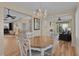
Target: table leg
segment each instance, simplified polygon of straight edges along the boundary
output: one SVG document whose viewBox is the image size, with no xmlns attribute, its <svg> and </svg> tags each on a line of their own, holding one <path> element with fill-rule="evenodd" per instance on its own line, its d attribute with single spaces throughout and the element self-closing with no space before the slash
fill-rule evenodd
<svg viewBox="0 0 79 59">
<path fill-rule="evenodd" d="M 44 51 L 45 50 L 41 49 L 41 56 L 44 56 Z"/>
</svg>

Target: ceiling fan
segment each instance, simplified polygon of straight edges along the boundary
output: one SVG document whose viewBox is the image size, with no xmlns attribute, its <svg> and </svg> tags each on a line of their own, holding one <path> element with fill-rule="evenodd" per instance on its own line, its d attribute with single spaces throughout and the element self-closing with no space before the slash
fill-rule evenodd
<svg viewBox="0 0 79 59">
<path fill-rule="evenodd" d="M 17 17 L 15 16 L 10 15 L 10 9 L 8 9 L 8 15 L 7 13 L 6 18 L 16 19 L 15 18 Z"/>
</svg>

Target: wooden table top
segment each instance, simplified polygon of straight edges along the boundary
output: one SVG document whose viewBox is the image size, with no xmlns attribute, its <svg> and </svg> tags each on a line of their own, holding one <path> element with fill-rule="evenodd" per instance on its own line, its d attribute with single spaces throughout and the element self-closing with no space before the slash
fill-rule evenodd
<svg viewBox="0 0 79 59">
<path fill-rule="evenodd" d="M 31 46 L 37 48 L 43 48 L 51 44 L 53 44 L 53 39 L 51 37 L 47 36 L 35 36 L 37 37 L 33 37 L 31 40 Z"/>
</svg>

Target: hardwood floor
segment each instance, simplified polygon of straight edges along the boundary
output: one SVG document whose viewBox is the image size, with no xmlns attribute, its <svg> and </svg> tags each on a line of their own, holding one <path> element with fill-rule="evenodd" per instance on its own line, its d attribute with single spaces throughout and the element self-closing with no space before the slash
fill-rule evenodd
<svg viewBox="0 0 79 59">
<path fill-rule="evenodd" d="M 54 51 L 54 53 L 52 53 L 52 55 L 57 56 L 75 56 L 76 55 L 76 51 L 75 47 L 71 46 L 71 43 L 69 42 L 59 41 L 59 43 Z"/>
<path fill-rule="evenodd" d="M 14 35 L 5 35 L 5 40 L 4 41 L 5 47 L 4 51 L 5 50 L 4 52 L 5 56 L 19 56 L 20 52 L 19 53 L 19 48 L 17 42 L 17 41 Z M 50 55 L 55 56 L 75 56 L 76 55 L 75 51 L 76 53 L 75 48 L 76 47 L 71 46 L 71 44 L 72 43 L 68 42 L 59 41 L 59 43 L 54 51 L 52 49 L 53 53 Z"/>
<path fill-rule="evenodd" d="M 14 35 L 5 35 L 4 45 L 5 47 L 4 52 L 5 56 L 15 56 L 19 55 L 19 50 L 18 46 L 17 41 Z"/>
</svg>

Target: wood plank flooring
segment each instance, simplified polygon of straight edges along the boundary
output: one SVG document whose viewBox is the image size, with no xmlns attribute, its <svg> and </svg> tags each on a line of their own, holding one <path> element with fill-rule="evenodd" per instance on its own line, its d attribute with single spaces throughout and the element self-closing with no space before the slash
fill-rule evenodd
<svg viewBox="0 0 79 59">
<path fill-rule="evenodd" d="M 19 53 L 19 49 L 16 38 L 14 37 L 16 36 L 10 35 L 6 35 L 5 38 L 4 42 L 5 48 L 5 52 L 4 50 L 5 56 L 19 56 L 20 52 Z M 50 53 L 52 57 L 53 56 L 75 56 L 76 55 L 75 51 L 75 47 L 71 46 L 71 43 L 60 41 L 55 50 L 53 51 L 52 49 L 53 53 Z"/>
<path fill-rule="evenodd" d="M 5 47 L 4 52 L 5 56 L 14 56 L 12 55 L 16 56 L 19 55 L 19 48 L 17 42 L 17 41 L 14 35 L 5 35 L 4 45 Z"/>
<path fill-rule="evenodd" d="M 76 55 L 76 51 L 75 47 L 71 46 L 71 42 L 69 42 L 59 41 L 59 43 L 55 50 L 54 49 L 54 53 L 52 53 L 52 55 L 57 56 L 75 56 Z"/>
</svg>

